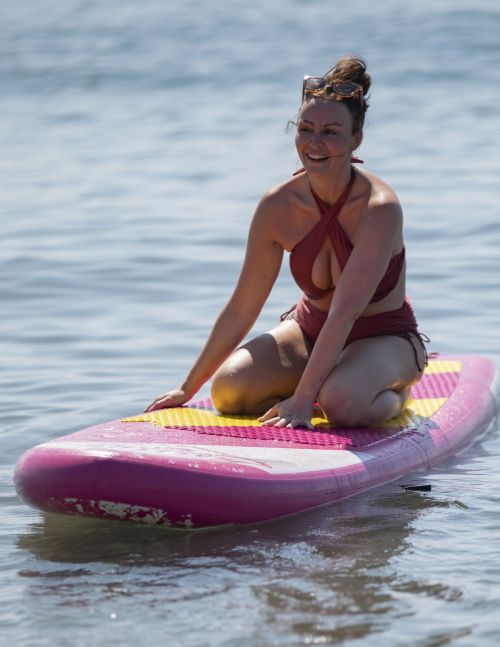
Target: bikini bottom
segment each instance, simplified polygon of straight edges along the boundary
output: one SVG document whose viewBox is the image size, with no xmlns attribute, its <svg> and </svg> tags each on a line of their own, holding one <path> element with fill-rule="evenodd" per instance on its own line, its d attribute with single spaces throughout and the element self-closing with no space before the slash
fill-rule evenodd
<svg viewBox="0 0 500 647">
<path fill-rule="evenodd" d="M 412 308 L 409 302 L 405 300 L 402 306 L 398 309 L 356 319 L 346 341 L 344 348 L 353 342 L 361 339 L 387 335 L 398 336 L 407 340 L 412 346 L 418 371 L 422 372 L 424 367 L 420 366 L 418 355 L 414 340 L 418 339 L 425 353 L 425 366 L 428 362 L 428 354 L 423 342 L 429 342 L 429 338 L 418 331 L 417 322 Z M 299 302 L 281 316 L 281 320 L 293 319 L 297 321 L 302 330 L 313 346 L 327 318 L 328 312 L 320 309 L 313 305 L 304 294 Z"/>
</svg>

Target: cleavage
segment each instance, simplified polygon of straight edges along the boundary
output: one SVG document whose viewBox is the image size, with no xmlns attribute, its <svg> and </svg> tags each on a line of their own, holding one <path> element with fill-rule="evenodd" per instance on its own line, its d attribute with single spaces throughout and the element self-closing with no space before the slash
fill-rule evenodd
<svg viewBox="0 0 500 647">
<path fill-rule="evenodd" d="M 311 270 L 311 279 L 313 284 L 319 289 L 323 290 L 334 289 L 333 281 L 332 277 L 337 277 L 340 273 L 340 267 L 329 239 L 327 239 L 323 244 L 313 262 Z"/>
</svg>

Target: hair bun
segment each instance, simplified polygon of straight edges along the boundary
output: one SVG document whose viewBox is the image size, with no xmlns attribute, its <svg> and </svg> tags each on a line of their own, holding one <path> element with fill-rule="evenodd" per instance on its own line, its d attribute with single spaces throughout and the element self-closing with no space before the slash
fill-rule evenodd
<svg viewBox="0 0 500 647">
<path fill-rule="evenodd" d="M 324 76 L 329 79 L 355 82 L 363 87 L 363 93 L 365 97 L 368 93 L 371 85 L 371 77 L 366 71 L 367 67 L 364 61 L 351 55 L 346 55 L 339 59 L 335 66 Z"/>
</svg>

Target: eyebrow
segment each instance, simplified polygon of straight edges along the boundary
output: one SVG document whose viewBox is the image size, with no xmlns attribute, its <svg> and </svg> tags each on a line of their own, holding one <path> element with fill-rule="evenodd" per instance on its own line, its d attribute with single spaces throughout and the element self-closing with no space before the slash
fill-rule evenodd
<svg viewBox="0 0 500 647">
<path fill-rule="evenodd" d="M 324 127 L 331 126 L 335 126 L 342 127 L 342 124 L 334 122 L 330 122 L 332 123 L 326 123 L 325 122 Z M 301 119 L 299 120 L 309 124 L 314 125 L 314 122 L 308 121 L 310 120 Z"/>
</svg>

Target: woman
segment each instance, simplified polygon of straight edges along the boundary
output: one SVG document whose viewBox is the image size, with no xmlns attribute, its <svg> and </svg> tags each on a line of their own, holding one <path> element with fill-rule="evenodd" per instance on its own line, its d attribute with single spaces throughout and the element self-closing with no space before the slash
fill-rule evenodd
<svg viewBox="0 0 500 647">
<path fill-rule="evenodd" d="M 222 414 L 261 414 L 260 421 L 275 427 L 311 427 L 314 402 L 318 402 L 332 425 L 360 426 L 377 424 L 403 411 L 411 385 L 420 378 L 427 356 L 411 308 L 405 299 L 405 265 L 401 207 L 393 190 L 374 174 L 352 167 L 352 154 L 361 143 L 370 79 L 363 60 L 345 56 L 323 77 L 305 77 L 295 142 L 303 169 L 268 192 L 259 203 L 251 225 L 244 264 L 233 295 L 220 314 L 203 349 L 182 386 L 158 397 L 146 410 L 183 405 L 213 375 L 212 400 Z M 289 251 L 292 274 L 304 292 L 299 303 L 283 316 L 278 326 L 234 350 L 254 324 L 278 275 L 284 251 Z"/>
</svg>

